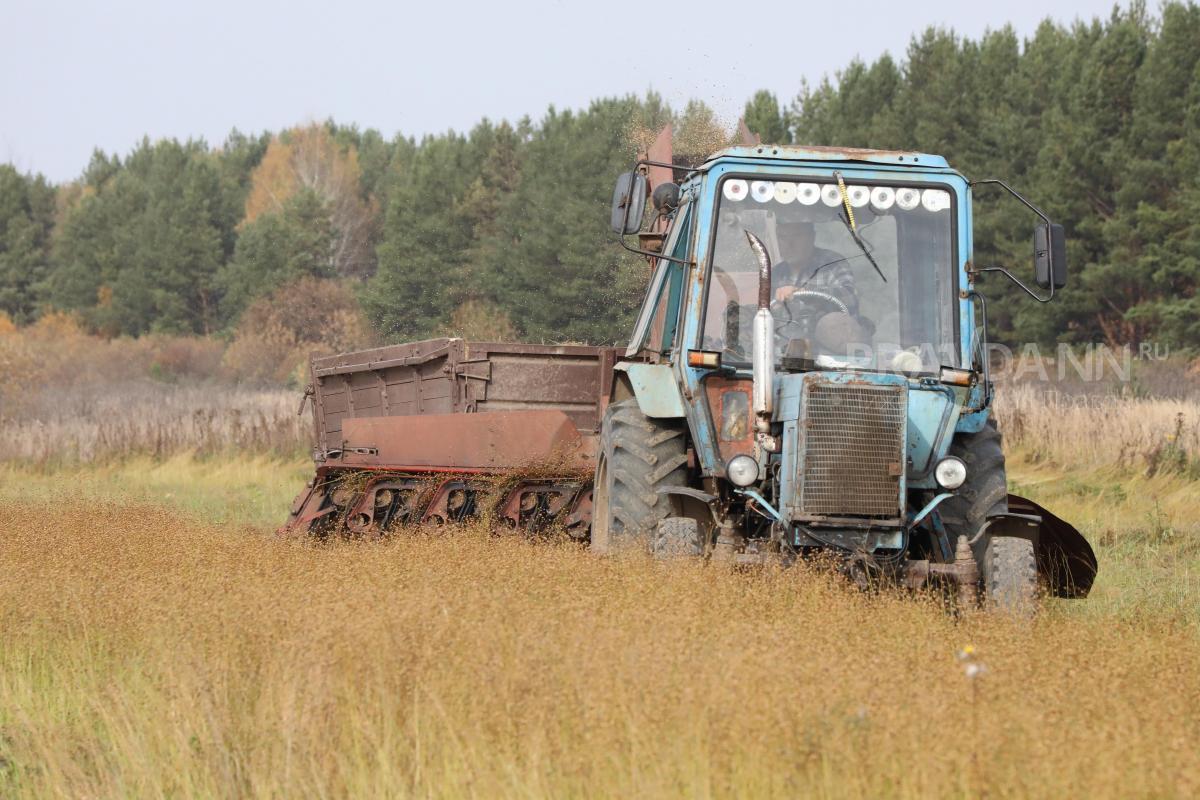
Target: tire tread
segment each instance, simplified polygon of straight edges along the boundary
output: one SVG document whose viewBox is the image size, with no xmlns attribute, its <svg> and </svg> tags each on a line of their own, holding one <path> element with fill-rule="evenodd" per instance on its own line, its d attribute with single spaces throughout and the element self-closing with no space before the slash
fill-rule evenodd
<svg viewBox="0 0 1200 800">
<path fill-rule="evenodd" d="M 602 424 L 601 439 L 611 483 L 609 504 L 611 516 L 610 536 L 614 539 L 630 539 L 641 536 L 653 536 L 659 522 L 672 512 L 671 498 L 657 493 L 660 486 L 685 484 L 687 458 L 684 431 L 676 422 L 649 418 L 642 413 L 634 397 L 612 403 L 607 410 Z"/>
</svg>

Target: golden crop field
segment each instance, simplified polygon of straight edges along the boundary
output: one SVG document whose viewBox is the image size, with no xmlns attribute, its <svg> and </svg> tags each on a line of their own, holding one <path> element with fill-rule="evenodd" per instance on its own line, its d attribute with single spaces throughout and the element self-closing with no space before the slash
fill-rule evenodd
<svg viewBox="0 0 1200 800">
<path fill-rule="evenodd" d="M 1087 601 L 1052 601 L 1032 623 L 977 612 L 954 618 L 932 599 L 889 591 L 868 596 L 810 568 L 749 573 L 638 558 L 600 559 L 571 543 L 530 541 L 474 529 L 405 532 L 386 541 L 315 544 L 277 539 L 271 534 L 309 468 L 302 459 L 247 454 L 130 456 L 112 460 L 0 464 L 0 797 L 566 797 L 1190 797 L 1200 791 L 1200 515 L 1196 510 L 1196 403 L 1134 401 L 1104 409 L 1057 408 L 1057 424 L 1034 399 L 1015 391 L 998 412 L 1011 438 L 1010 479 L 1015 487 L 1082 527 L 1101 559 L 1098 585 Z"/>
</svg>

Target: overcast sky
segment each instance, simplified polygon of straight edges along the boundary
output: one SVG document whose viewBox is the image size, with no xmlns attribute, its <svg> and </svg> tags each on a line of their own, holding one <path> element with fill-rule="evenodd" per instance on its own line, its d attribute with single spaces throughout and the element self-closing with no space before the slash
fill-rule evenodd
<svg viewBox="0 0 1200 800">
<path fill-rule="evenodd" d="M 250 133 L 326 118 L 408 135 L 467 129 L 480 118 L 540 117 L 548 106 L 581 107 L 592 98 L 656 90 L 678 109 L 692 96 L 705 100 L 725 119 L 735 122 L 746 99 L 758 88 L 770 88 L 785 102 L 795 96 L 803 78 L 816 82 L 857 56 L 870 61 L 886 51 L 902 57 L 911 35 L 933 23 L 972 37 L 1011 22 L 1020 36 L 1030 35 L 1046 15 L 1063 22 L 1111 13 L 1112 0 L 1017 0 L 983 4 L 955 0 L 747 3 L 694 0 L 567 2 L 513 0 L 483 3 L 339 0 L 271 2 L 216 0 L 194 3 L 153 0 L 58 1 L 0 0 L 0 159 L 60 182 L 80 175 L 94 147 L 124 155 L 143 137 L 201 137 L 218 144 L 233 126 Z"/>
</svg>

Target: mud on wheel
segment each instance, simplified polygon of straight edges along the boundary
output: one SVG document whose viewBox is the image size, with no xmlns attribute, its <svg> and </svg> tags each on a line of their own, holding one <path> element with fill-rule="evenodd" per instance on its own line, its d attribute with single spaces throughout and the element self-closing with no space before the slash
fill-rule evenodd
<svg viewBox="0 0 1200 800">
<path fill-rule="evenodd" d="M 1008 512 L 1005 461 L 1001 445 L 1001 436 L 993 418 L 978 433 L 959 434 L 951 445 L 950 454 L 963 460 L 967 468 L 966 482 L 938 508 L 952 542 L 961 534 L 973 539 L 988 517 Z M 972 548 L 981 573 L 985 604 L 1003 610 L 1017 612 L 1031 610 L 1036 602 L 1038 591 L 1038 575 L 1033 543 L 1027 539 L 985 535 Z"/>
<path fill-rule="evenodd" d="M 630 544 L 647 545 L 659 522 L 669 516 L 673 509 L 671 498 L 658 492 L 662 486 L 679 486 L 685 484 L 687 459 L 684 429 L 673 421 L 653 419 L 642 413 L 635 398 L 610 403 L 603 419 L 601 430 L 601 453 L 598 461 L 593 492 L 593 514 L 590 549 L 603 554 Z"/>
</svg>

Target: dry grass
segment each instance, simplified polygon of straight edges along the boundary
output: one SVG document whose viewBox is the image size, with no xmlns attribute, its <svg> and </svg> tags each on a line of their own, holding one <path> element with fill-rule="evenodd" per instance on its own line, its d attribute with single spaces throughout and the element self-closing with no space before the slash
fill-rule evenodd
<svg viewBox="0 0 1200 800">
<path fill-rule="evenodd" d="M 188 452 L 164 459 L 142 456 L 100 463 L 46 466 L 29 466 L 12 462 L 0 464 L 0 504 L 55 505 L 68 490 L 74 502 L 117 502 L 133 506 L 152 505 L 176 511 L 212 524 L 254 525 L 269 531 L 281 523 L 295 494 L 314 473 L 311 459 L 282 459 L 242 453 L 235 458 L 200 458 Z"/>
<path fill-rule="evenodd" d="M 217 339 L 156 335 L 137 338 L 109 339 L 88 335 L 72 316 L 51 312 L 26 328 L 0 327 L 0 421 L 42 417 L 96 393 L 105 393 L 141 381 L 156 381 L 160 383 L 198 382 L 211 379 L 218 373 L 225 345 Z"/>
<path fill-rule="evenodd" d="M 209 385 L 178 386 L 144 381 L 89 390 L 63 392 L 33 415 L 0 420 L 0 461 L 47 465 L 114 461 L 142 455 L 163 458 L 189 452 L 205 455 L 242 453 L 253 455 L 294 455 L 311 447 L 312 435 L 311 415 L 297 416 L 300 393 L 281 390 L 261 390 Z"/>
<path fill-rule="evenodd" d="M 247 453 L 294 455 L 311 445 L 311 420 L 296 416 L 299 393 L 278 388 L 257 388 L 231 383 L 221 366 L 225 345 L 218 340 L 195 337 L 146 336 L 139 339 L 108 339 L 87 335 L 70 316 L 49 313 L 27 328 L 0 331 L 0 462 L 49 465 L 114 461 L 144 455 L 162 459 L 180 453 L 217 454 L 237 449 Z"/>
<path fill-rule="evenodd" d="M 65 497 L 32 505 L 0 503 L 0 631 L 0 794 L 7 796 L 788 796 L 1194 796 L 1200 787 L 1194 743 L 1200 734 L 1200 649 L 1195 628 L 1154 618 L 1067 617 L 1057 605 L 1030 627 L 979 614 L 956 622 L 929 602 L 857 594 L 822 576 L 798 570 L 745 575 L 699 566 L 599 560 L 573 546 L 536 545 L 468 530 L 451 535 L 408 535 L 383 544 L 308 545 L 272 539 L 260 529 L 216 527 L 151 506 L 82 502 Z M 971 683 L 954 653 L 968 641 L 976 646 L 989 673 Z"/>
<path fill-rule="evenodd" d="M 1008 450 L 1021 459 L 1036 463 L 1043 462 L 1068 470 L 1106 465 L 1153 474 L 1159 471 L 1182 472 L 1200 479 L 1200 402 L 1196 399 L 1169 399 L 1072 396 L 1019 384 L 997 388 L 995 411 Z"/>
</svg>

